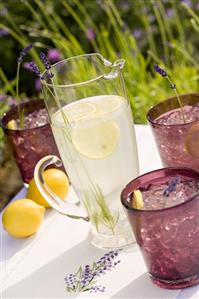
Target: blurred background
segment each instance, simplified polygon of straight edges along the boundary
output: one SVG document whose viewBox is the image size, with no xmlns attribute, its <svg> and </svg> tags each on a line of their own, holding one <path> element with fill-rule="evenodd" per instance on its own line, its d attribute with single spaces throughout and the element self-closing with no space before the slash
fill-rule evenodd
<svg viewBox="0 0 199 299">
<path fill-rule="evenodd" d="M 177 87 L 179 93 L 197 92 L 199 88 L 199 66 L 198 62 L 199 40 L 199 0 L 56 0 L 0 0 L 0 117 L 12 105 L 16 102 L 16 80 L 17 58 L 21 50 L 29 44 L 33 44 L 34 48 L 23 62 L 20 74 L 20 98 L 42 98 L 40 82 L 28 68 L 28 62 L 33 60 L 42 68 L 38 55 L 42 49 L 46 54 L 52 64 L 64 58 L 91 52 L 99 52 L 106 58 L 112 62 L 119 58 L 126 59 L 124 74 L 135 123 L 146 123 L 146 112 L 151 106 L 165 98 L 174 95 L 168 83 L 154 72 L 153 65 L 157 63 L 166 70 Z M 12 191 L 5 195 L 4 184 L 0 184 L 0 197 L 11 196 L 22 183 L 7 146 L 0 128 L 0 182 L 7 180 L 11 182 Z"/>
</svg>

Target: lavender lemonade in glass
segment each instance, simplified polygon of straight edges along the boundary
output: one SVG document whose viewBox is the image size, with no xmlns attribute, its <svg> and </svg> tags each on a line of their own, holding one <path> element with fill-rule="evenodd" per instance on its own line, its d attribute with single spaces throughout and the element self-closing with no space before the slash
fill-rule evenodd
<svg viewBox="0 0 199 299">
<path fill-rule="evenodd" d="M 186 168 L 165 168 L 148 173 L 139 177 L 132 181 L 126 186 L 121 195 L 122 204 L 124 205 L 128 218 L 133 230 L 147 267 L 150 276 L 153 282 L 161 287 L 165 288 L 176 289 L 188 287 L 199 283 L 199 173 L 193 170 Z"/>
<path fill-rule="evenodd" d="M 13 108 L 6 113 L 3 117 L 1 121 L 1 125 L 3 129 L 5 134 L 9 141 L 12 148 L 15 159 L 20 171 L 23 181 L 27 185 L 34 175 L 34 170 L 35 166 L 40 159 L 45 156 L 51 154 L 55 154 L 59 156 L 50 125 L 48 121 L 48 115 L 43 100 L 34 100 L 21 104 L 21 108 L 24 112 L 24 126 L 22 129 L 18 128 L 19 119 L 17 107 Z M 14 120 L 14 124 L 13 128 L 9 128 L 9 122 L 13 122 Z"/>
<path fill-rule="evenodd" d="M 194 93 L 192 94 L 188 94 L 180 95 L 180 98 L 185 119 L 184 121 L 177 97 L 173 97 L 159 103 L 150 109 L 147 115 L 147 118 L 153 133 L 158 149 L 163 165 L 166 167 L 174 166 L 179 167 L 189 167 L 199 171 L 199 93 Z"/>
</svg>

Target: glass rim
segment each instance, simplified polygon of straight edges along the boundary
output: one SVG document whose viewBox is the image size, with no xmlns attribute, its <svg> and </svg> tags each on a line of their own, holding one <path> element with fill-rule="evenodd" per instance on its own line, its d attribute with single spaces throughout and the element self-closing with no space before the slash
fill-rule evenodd
<svg viewBox="0 0 199 299">
<path fill-rule="evenodd" d="M 195 120 L 190 122 L 178 124 L 161 124 L 156 122 L 158 121 L 152 120 L 150 114 L 156 107 L 157 106 L 162 104 L 167 101 L 170 101 L 177 98 L 176 96 L 172 96 L 152 106 L 148 111 L 146 115 L 146 117 L 149 123 L 156 126 L 161 127 L 185 127 L 185 126 L 194 124 L 199 122 L 199 120 Z M 189 93 L 178 95 L 181 97 L 191 96 L 195 96 L 199 98 L 199 93 L 195 92 L 197 93 Z M 164 113 L 160 114 L 163 115 Z M 172 110 L 167 111 L 168 112 Z M 173 108 L 176 109 L 178 108 Z"/>
<path fill-rule="evenodd" d="M 50 125 L 50 123 L 49 121 L 43 125 L 38 126 L 38 125 L 34 127 L 28 128 L 22 128 L 10 129 L 5 125 L 9 122 L 6 122 L 6 124 L 3 123 L 4 120 L 8 114 L 9 113 L 13 110 L 15 110 L 17 114 L 17 104 L 16 106 L 12 106 L 8 111 L 4 112 L 0 120 L 0 126 L 4 131 L 5 132 L 23 132 L 27 131 L 38 130 L 46 126 Z M 24 106 L 28 105 L 33 102 L 43 102 L 43 99 L 39 99 L 33 100 L 32 98 L 32 100 L 24 102 L 20 105 Z M 45 107 L 46 106 L 42 107 L 45 108 Z M 34 110 L 33 111 L 34 113 Z"/>
<path fill-rule="evenodd" d="M 154 213 L 169 210 L 174 209 L 187 203 L 193 200 L 198 196 L 199 196 L 199 192 L 195 194 L 189 198 L 185 201 L 180 203 L 173 206 L 168 207 L 159 209 L 152 209 L 148 210 L 142 209 L 137 209 L 133 207 L 130 207 L 126 202 L 130 195 L 132 195 L 133 191 L 138 190 L 132 188 L 131 185 L 143 177 L 148 176 L 149 176 L 154 173 L 165 173 L 165 177 L 166 175 L 167 171 L 169 175 L 170 172 L 178 172 L 175 174 L 182 175 L 181 172 L 183 172 L 187 173 L 188 178 L 190 173 L 191 175 L 190 179 L 195 177 L 199 182 L 199 172 L 193 169 L 186 167 L 166 167 L 164 168 L 156 169 L 143 174 L 135 178 L 128 183 L 123 189 L 121 193 L 120 198 L 122 204 L 127 210 L 131 211 L 135 211 L 139 213 Z M 131 191 L 127 192 L 128 188 L 131 188 Z M 149 182 L 153 180 L 152 178 Z M 187 175 L 185 174 L 184 174 L 185 177 Z"/>
<path fill-rule="evenodd" d="M 63 63 L 65 63 L 71 60 L 75 60 L 81 58 L 85 58 L 95 56 L 100 58 L 103 62 L 107 63 L 108 64 L 104 66 L 109 66 L 109 67 L 113 66 L 113 63 L 112 63 L 103 57 L 100 53 L 95 52 L 93 53 L 83 54 L 75 56 L 70 57 L 59 61 L 52 65 L 51 68 L 52 69 L 59 65 Z M 104 74 L 101 75 L 91 80 L 87 80 L 83 82 L 68 84 L 63 84 L 59 85 L 51 83 L 47 83 L 44 79 L 40 79 L 41 83 L 43 86 L 47 86 L 53 88 L 53 87 L 60 88 L 67 88 L 83 86 L 93 82 L 95 82 L 104 77 Z M 48 70 L 46 70 L 42 73 L 41 77 L 44 77 L 46 73 L 47 75 Z M 122 60 L 125 62 L 125 60 L 123 59 L 119 59 Z"/>
</svg>

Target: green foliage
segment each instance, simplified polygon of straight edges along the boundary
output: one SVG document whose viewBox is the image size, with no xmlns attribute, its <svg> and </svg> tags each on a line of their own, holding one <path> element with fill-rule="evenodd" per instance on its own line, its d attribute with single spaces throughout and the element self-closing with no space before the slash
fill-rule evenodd
<svg viewBox="0 0 199 299">
<path fill-rule="evenodd" d="M 39 1 L 41 0 L 19 2 L 18 0 L 9 0 L 4 4 L 0 4 L 0 10 L 7 9 L 6 15 L 0 17 L 0 30 L 6 30 L 8 34 L 6 37 L 1 37 L 4 47 L 0 49 L 3 64 L 0 70 L 0 77 L 2 81 L 0 85 L 0 93 L 7 93 L 11 95 L 15 84 L 16 58 L 21 48 L 32 42 L 35 50 L 31 52 L 33 59 L 41 66 L 37 53 L 42 49 L 47 50 L 51 48 L 58 48 L 62 59 L 87 52 L 98 52 L 111 61 L 121 58 L 126 60 L 124 74 L 135 122 L 140 123 L 146 122 L 146 113 L 150 106 L 173 94 L 168 85 L 160 76 L 154 74 L 153 67 L 154 62 L 162 65 L 176 85 L 179 93 L 198 92 L 198 67 L 197 55 L 199 24 L 199 18 L 197 14 L 197 0 L 191 0 L 192 8 L 178 0 L 156 1 L 150 0 L 146 1 L 140 0 L 135 1 L 121 0 L 99 0 L 93 1 L 81 0 Z M 35 94 L 32 74 L 27 75 L 27 71 L 22 79 L 23 91 L 29 96 Z M 7 83 L 5 77 L 10 78 Z"/>
</svg>

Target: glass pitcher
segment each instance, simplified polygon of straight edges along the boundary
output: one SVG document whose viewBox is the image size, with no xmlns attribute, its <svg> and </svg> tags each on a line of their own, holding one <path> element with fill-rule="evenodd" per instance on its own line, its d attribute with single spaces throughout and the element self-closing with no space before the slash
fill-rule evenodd
<svg viewBox="0 0 199 299">
<path fill-rule="evenodd" d="M 35 180 L 39 190 L 53 208 L 59 212 L 76 219 L 82 219 L 91 221 L 91 243 L 97 247 L 108 248 L 122 247 L 135 241 L 120 202 L 120 194 L 125 185 L 139 174 L 138 158 L 136 140 L 131 110 L 127 96 L 122 71 L 125 61 L 120 59 L 112 63 L 103 58 L 100 54 L 94 53 L 73 57 L 59 62 L 53 65 L 50 71 L 44 72 L 42 84 L 45 102 L 50 118 L 51 125 L 54 137 L 63 163 L 72 185 L 80 202 L 72 203 L 64 202 L 51 192 L 43 180 L 42 173 L 47 166 L 54 163 L 59 166 L 62 162 L 55 156 L 48 156 L 39 161 L 35 169 Z"/>
</svg>

